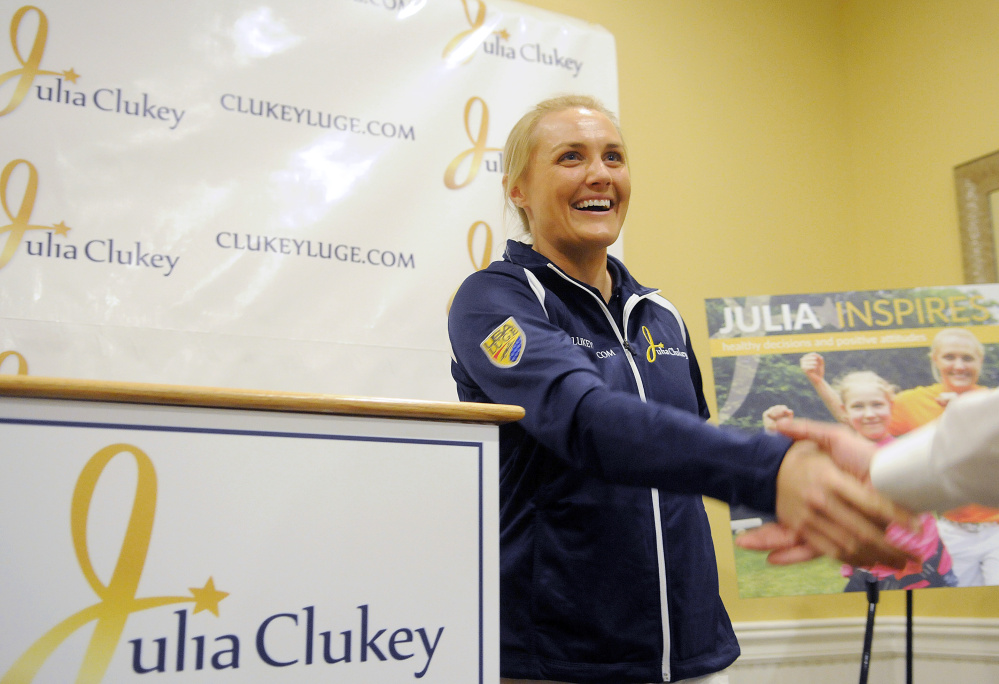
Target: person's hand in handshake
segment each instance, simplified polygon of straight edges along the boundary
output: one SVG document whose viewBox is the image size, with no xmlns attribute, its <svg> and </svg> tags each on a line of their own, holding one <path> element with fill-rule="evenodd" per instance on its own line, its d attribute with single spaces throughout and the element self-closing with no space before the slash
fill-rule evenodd
<svg viewBox="0 0 999 684">
<path fill-rule="evenodd" d="M 768 561 L 774 564 L 790 564 L 825 555 L 855 566 L 869 566 L 878 563 L 901 569 L 913 556 L 892 545 L 885 537 L 885 530 L 892 522 L 911 527 L 914 523 L 914 516 L 875 491 L 868 483 L 870 463 L 875 451 L 875 445 L 842 426 L 799 420 L 785 420 L 778 421 L 780 431 L 797 440 L 785 457 L 777 478 L 777 522 L 738 535 L 735 543 L 743 548 L 769 552 Z"/>
</svg>

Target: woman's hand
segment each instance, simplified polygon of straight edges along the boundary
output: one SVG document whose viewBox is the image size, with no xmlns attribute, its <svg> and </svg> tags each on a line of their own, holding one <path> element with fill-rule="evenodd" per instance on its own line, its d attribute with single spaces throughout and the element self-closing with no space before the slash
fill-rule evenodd
<svg viewBox="0 0 999 684">
<path fill-rule="evenodd" d="M 767 523 L 750 531 L 738 533 L 734 540 L 735 545 L 748 550 L 768 552 L 767 562 L 774 565 L 787 565 L 807 561 L 822 556 L 821 552 L 814 549 L 787 528 L 779 523 Z"/>
<path fill-rule="evenodd" d="M 783 539 L 784 547 L 776 550 L 792 557 L 806 553 L 803 545 L 809 547 L 810 553 L 819 552 L 855 566 L 868 566 L 878 563 L 901 569 L 914 556 L 890 544 L 885 537 L 885 527 L 894 522 L 909 528 L 915 523 L 912 515 L 841 469 L 812 441 L 801 440 L 794 443 L 785 456 L 777 477 L 777 518 L 786 531 Z"/>
<path fill-rule="evenodd" d="M 816 443 L 819 449 L 830 457 L 837 466 L 863 483 L 869 482 L 870 478 L 869 472 L 871 463 L 877 451 L 877 446 L 872 442 L 862 437 L 852 430 L 842 425 L 802 419 L 797 420 L 785 420 L 778 422 L 777 431 L 795 440 L 810 440 Z"/>
<path fill-rule="evenodd" d="M 840 425 L 804 420 L 781 420 L 776 428 L 784 434 L 798 440 L 812 440 L 826 454 L 830 457 L 835 465 L 861 482 L 869 482 L 869 470 L 876 448 L 874 444 Z M 782 565 L 806 561 L 821 556 L 823 552 L 809 544 L 802 534 L 795 533 L 789 527 L 779 523 L 769 523 L 751 531 L 738 535 L 735 540 L 736 545 L 751 550 L 768 552 L 768 563 Z"/>
</svg>

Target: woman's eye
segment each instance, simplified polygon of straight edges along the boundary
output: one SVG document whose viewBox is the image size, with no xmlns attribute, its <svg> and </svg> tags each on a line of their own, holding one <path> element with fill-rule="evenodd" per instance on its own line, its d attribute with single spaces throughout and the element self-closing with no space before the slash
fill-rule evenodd
<svg viewBox="0 0 999 684">
<path fill-rule="evenodd" d="M 564 154 L 559 158 L 559 161 L 576 161 L 581 160 L 581 156 L 577 151 L 572 151 Z"/>
<path fill-rule="evenodd" d="M 613 152 L 606 155 L 605 160 L 619 163 L 623 163 L 623 156 L 619 153 Z"/>
</svg>

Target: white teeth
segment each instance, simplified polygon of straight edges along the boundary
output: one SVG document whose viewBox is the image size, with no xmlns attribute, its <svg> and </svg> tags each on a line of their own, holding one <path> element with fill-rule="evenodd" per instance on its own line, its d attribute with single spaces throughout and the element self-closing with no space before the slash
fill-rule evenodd
<svg viewBox="0 0 999 684">
<path fill-rule="evenodd" d="M 585 200 L 572 205 L 576 209 L 584 209 L 592 207 L 596 207 L 605 209 L 609 209 L 611 205 L 611 201 L 608 199 L 593 199 L 589 200 Z"/>
</svg>

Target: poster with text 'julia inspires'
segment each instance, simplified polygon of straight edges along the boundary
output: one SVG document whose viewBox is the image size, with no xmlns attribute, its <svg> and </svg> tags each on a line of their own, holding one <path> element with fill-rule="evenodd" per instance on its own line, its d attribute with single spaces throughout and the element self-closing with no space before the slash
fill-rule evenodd
<svg viewBox="0 0 999 684">
<path fill-rule="evenodd" d="M 873 442 L 883 445 L 940 416 L 953 396 L 979 388 L 999 386 L 999 284 L 709 299 L 706 303 L 719 424 L 748 429 L 770 428 L 784 416 L 841 422 Z M 743 598 L 861 591 L 873 580 L 884 590 L 999 585 L 999 510 L 975 507 L 921 513 L 921 532 L 908 542 L 922 559 L 899 571 L 879 566 L 855 569 L 824 558 L 793 566 L 778 567 L 766 564 L 766 554 L 735 548 L 736 571 L 740 594 Z M 731 508 L 733 536 L 773 520 L 772 515 L 738 506 Z"/>
</svg>

